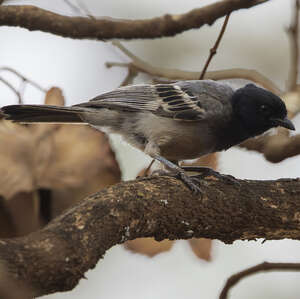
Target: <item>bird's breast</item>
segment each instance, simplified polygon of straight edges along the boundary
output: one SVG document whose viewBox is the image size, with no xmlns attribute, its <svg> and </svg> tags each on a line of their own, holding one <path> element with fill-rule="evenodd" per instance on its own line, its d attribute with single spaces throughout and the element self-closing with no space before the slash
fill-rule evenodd
<svg viewBox="0 0 300 299">
<path fill-rule="evenodd" d="M 216 141 L 207 123 L 182 121 L 175 120 L 168 118 L 156 117 L 151 120 L 151 125 L 144 126 L 147 138 L 151 142 L 157 145 L 162 156 L 170 160 L 176 161 L 188 159 L 193 159 L 209 153 L 213 151 L 215 147 Z"/>
</svg>

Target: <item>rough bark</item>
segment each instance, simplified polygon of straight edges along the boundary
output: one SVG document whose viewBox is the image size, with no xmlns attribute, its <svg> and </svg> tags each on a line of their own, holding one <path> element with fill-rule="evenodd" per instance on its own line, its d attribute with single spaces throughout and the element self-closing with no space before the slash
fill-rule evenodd
<svg viewBox="0 0 300 299">
<path fill-rule="evenodd" d="M 33 290 L 33 297 L 60 291 L 66 291 L 74 288 L 87 270 L 93 268 L 106 251 L 113 246 L 138 237 L 153 237 L 157 240 L 170 239 L 184 239 L 205 237 L 220 240 L 226 243 L 232 243 L 235 239 L 252 240 L 256 238 L 277 239 L 289 238 L 300 239 L 300 179 L 291 179 L 272 181 L 239 181 L 235 184 L 228 180 L 213 176 L 201 180 L 202 195 L 194 195 L 177 179 L 170 177 L 155 177 L 120 183 L 87 198 L 53 221 L 46 228 L 21 238 L 0 240 L 0 259 L 14 278 L 19 280 Z"/>
<path fill-rule="evenodd" d="M 254 6 L 269 1 L 267 0 L 227 0 L 220 1 L 204 7 L 192 10 L 184 14 L 174 15 L 167 14 L 163 16 L 150 19 L 140 20 L 125 20 L 109 18 L 103 18 L 99 19 L 91 18 L 63 16 L 34 6 L 21 6 L 17 5 L 11 6 L 0 6 L 0 25 L 13 26 L 19 26 L 31 30 L 38 30 L 76 39 L 90 39 L 105 40 L 117 38 L 122 39 L 134 39 L 138 38 L 145 39 L 151 39 L 166 36 L 173 36 L 190 29 L 199 28 L 205 24 L 212 25 L 217 19 L 222 17 L 233 11 Z"/>
</svg>

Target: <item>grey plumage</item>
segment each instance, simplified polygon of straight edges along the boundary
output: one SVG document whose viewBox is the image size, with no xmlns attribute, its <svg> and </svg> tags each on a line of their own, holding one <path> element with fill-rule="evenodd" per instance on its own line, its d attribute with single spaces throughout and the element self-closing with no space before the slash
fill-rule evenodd
<svg viewBox="0 0 300 299">
<path fill-rule="evenodd" d="M 226 149 L 250 137 L 260 134 L 270 128 L 279 125 L 293 129 L 293 125 L 286 118 L 286 108 L 281 99 L 269 92 L 253 85 L 249 85 L 236 91 L 228 85 L 208 80 L 181 81 L 171 84 L 161 84 L 153 85 L 145 84 L 122 87 L 110 92 L 105 93 L 87 102 L 69 107 L 61 107 L 41 105 L 15 105 L 3 107 L 1 112 L 9 119 L 19 122 L 47 122 L 86 123 L 96 128 L 106 127 L 112 132 L 121 134 L 127 142 L 176 171 L 181 177 L 192 189 L 197 190 L 196 186 L 186 177 L 181 169 L 169 161 L 177 162 L 184 159 L 192 159 L 213 152 Z M 264 106 L 268 108 L 269 115 L 259 109 Z"/>
</svg>

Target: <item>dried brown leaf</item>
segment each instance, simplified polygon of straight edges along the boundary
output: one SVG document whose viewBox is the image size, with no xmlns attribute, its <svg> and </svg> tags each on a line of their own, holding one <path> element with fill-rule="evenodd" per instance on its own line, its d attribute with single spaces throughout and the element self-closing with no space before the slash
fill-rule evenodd
<svg viewBox="0 0 300 299">
<path fill-rule="evenodd" d="M 0 172 L 0 194 L 6 198 L 10 198 L 20 192 L 30 192 L 39 188 L 59 189 L 74 188 L 89 183 L 92 177 L 101 175 L 99 186 L 106 185 L 120 180 L 120 169 L 105 134 L 87 126 L 67 125 L 54 125 L 42 124 L 26 126 L 15 124 L 8 121 L 1 121 L 0 126 Z M 46 102 L 52 104 L 63 104 L 63 99 L 61 91 L 57 88 L 51 88 L 46 96 Z"/>
<path fill-rule="evenodd" d="M 0 197 L 0 238 L 8 238 L 16 236 L 17 232 L 13 222 L 13 220 L 6 206 L 7 201 L 2 197 Z M 1 295 L 0 297 L 1 299 Z"/>
<path fill-rule="evenodd" d="M 0 124 L 0 195 L 7 199 L 9 199 L 19 192 L 31 192 L 35 186 L 34 167 L 33 169 L 34 161 L 34 157 L 33 153 L 35 152 L 34 144 L 31 132 L 24 126 L 12 123 L 8 121 L 2 120 Z"/>
<path fill-rule="evenodd" d="M 132 251 L 133 252 L 143 254 L 152 257 L 160 253 L 168 251 L 172 248 L 173 244 L 174 241 L 166 240 L 165 240 L 158 242 L 156 241 L 152 238 L 139 238 L 141 239 L 137 239 L 130 241 L 125 242 L 124 245 L 125 248 Z"/>
<path fill-rule="evenodd" d="M 208 261 L 212 260 L 211 259 L 212 240 L 204 238 L 196 239 L 197 238 L 193 238 L 189 240 L 188 241 L 194 253 L 198 258 Z"/>
<path fill-rule="evenodd" d="M 47 208 L 50 215 L 56 215 L 77 201 L 107 186 L 120 181 L 121 173 L 108 139 L 105 134 L 87 126 L 52 124 L 43 124 L 21 125 L 8 121 L 0 120 L 0 196 L 11 200 L 2 207 L 7 211 L 8 218 L 11 223 L 11 235 L 23 235 L 40 227 L 43 223 L 40 219 L 40 188 L 49 193 L 51 203 Z M 52 105 L 64 105 L 64 100 L 62 92 L 59 88 L 52 88 L 46 93 L 45 103 Z"/>
<path fill-rule="evenodd" d="M 120 171 L 108 141 L 106 135 L 87 126 L 69 125 L 65 125 L 58 129 L 54 137 L 54 145 L 53 154 L 44 175 L 40 177 L 39 186 L 46 188 L 62 189 L 75 188 L 90 183 L 91 178 L 100 175 L 99 185 L 101 185 L 101 179 L 106 180 L 107 173 L 112 173 L 117 176 L 117 181 L 120 181 Z"/>
<path fill-rule="evenodd" d="M 65 104 L 65 102 L 63 94 L 61 89 L 56 87 L 52 87 L 47 91 L 44 103 L 48 105 L 64 106 Z"/>
<path fill-rule="evenodd" d="M 55 137 L 57 146 L 56 151 L 56 163 L 53 167 L 49 167 L 49 171 L 46 177 L 47 181 L 43 181 L 45 186 L 53 186 L 54 190 L 53 192 L 52 215 L 55 216 L 71 205 L 81 199 L 121 180 L 121 173 L 113 151 L 110 146 L 108 138 L 105 134 L 87 127 L 71 126 L 68 128 L 62 128 Z M 67 144 L 76 144 L 76 148 Z M 67 134 L 69 139 L 63 138 Z M 74 142 L 70 141 L 74 138 Z"/>
<path fill-rule="evenodd" d="M 43 226 L 44 224 L 40 217 L 39 210 L 39 198 L 37 193 L 32 192 L 28 193 L 19 193 L 11 198 L 10 200 L 5 202 L 5 207 L 9 214 L 15 230 L 14 231 L 13 237 L 22 236 L 37 230 Z"/>
</svg>

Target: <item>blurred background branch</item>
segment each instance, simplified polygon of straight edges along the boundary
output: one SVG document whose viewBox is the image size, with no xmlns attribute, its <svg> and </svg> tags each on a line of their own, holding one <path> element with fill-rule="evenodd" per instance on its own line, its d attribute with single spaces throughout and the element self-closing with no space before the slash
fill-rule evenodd
<svg viewBox="0 0 300 299">
<path fill-rule="evenodd" d="M 109 18 L 96 18 L 72 17 L 60 15 L 34 6 L 0 6 L 0 25 L 13 26 L 19 26 L 31 30 L 39 30 L 51 33 L 65 37 L 70 37 L 76 39 L 87 39 L 105 40 L 117 38 L 120 39 L 134 39 L 157 38 L 167 36 L 173 36 L 190 29 L 200 28 L 206 24 L 211 25 L 218 19 L 232 12 L 240 9 L 249 8 L 263 3 L 270 0 L 227 0 L 214 3 L 201 8 L 195 9 L 184 14 L 170 15 L 169 14 L 151 19 L 139 20 L 124 20 Z"/>
<path fill-rule="evenodd" d="M 200 75 L 199 80 L 203 80 L 207 71 L 209 65 L 214 55 L 216 55 L 218 47 L 221 41 L 226 29 L 230 15 L 230 13 L 226 15 L 223 25 L 220 31 L 217 39 L 214 45 L 210 50 L 209 55 L 206 62 Z"/>
<path fill-rule="evenodd" d="M 201 76 L 201 72 L 184 71 L 177 69 L 172 69 L 154 66 L 143 60 L 135 55 L 125 47 L 118 41 L 113 41 L 112 44 L 122 51 L 122 52 L 132 60 L 128 63 L 112 62 L 107 62 L 106 65 L 108 68 L 113 67 L 124 67 L 137 70 L 136 71 L 145 73 L 155 77 L 160 77 L 172 80 L 196 80 Z M 260 85 L 276 94 L 281 94 L 282 92 L 278 86 L 269 79 L 257 71 L 253 70 L 243 69 L 238 68 L 236 69 L 230 69 L 214 71 L 208 71 L 205 75 L 205 79 L 218 80 L 232 79 L 236 78 L 250 80 Z"/>
<path fill-rule="evenodd" d="M 0 76 L 0 81 L 5 85 L 17 96 L 18 100 L 18 104 L 21 104 L 22 102 L 22 97 L 20 92 L 7 80 L 1 77 Z"/>
<path fill-rule="evenodd" d="M 300 4 L 299 0 L 295 0 L 294 3 L 294 13 L 291 24 L 287 30 L 287 32 L 290 38 L 290 47 L 291 51 L 290 58 L 291 56 L 290 70 L 290 74 L 287 87 L 288 91 L 291 91 L 296 89 L 298 76 L 299 68 L 299 12 Z"/>
<path fill-rule="evenodd" d="M 254 266 L 244 270 L 229 277 L 220 295 L 219 299 L 226 299 L 228 298 L 228 294 L 231 288 L 237 284 L 240 280 L 254 274 L 256 274 L 260 272 L 279 271 L 300 271 L 300 263 L 280 263 L 264 262 L 262 263 Z"/>
</svg>

